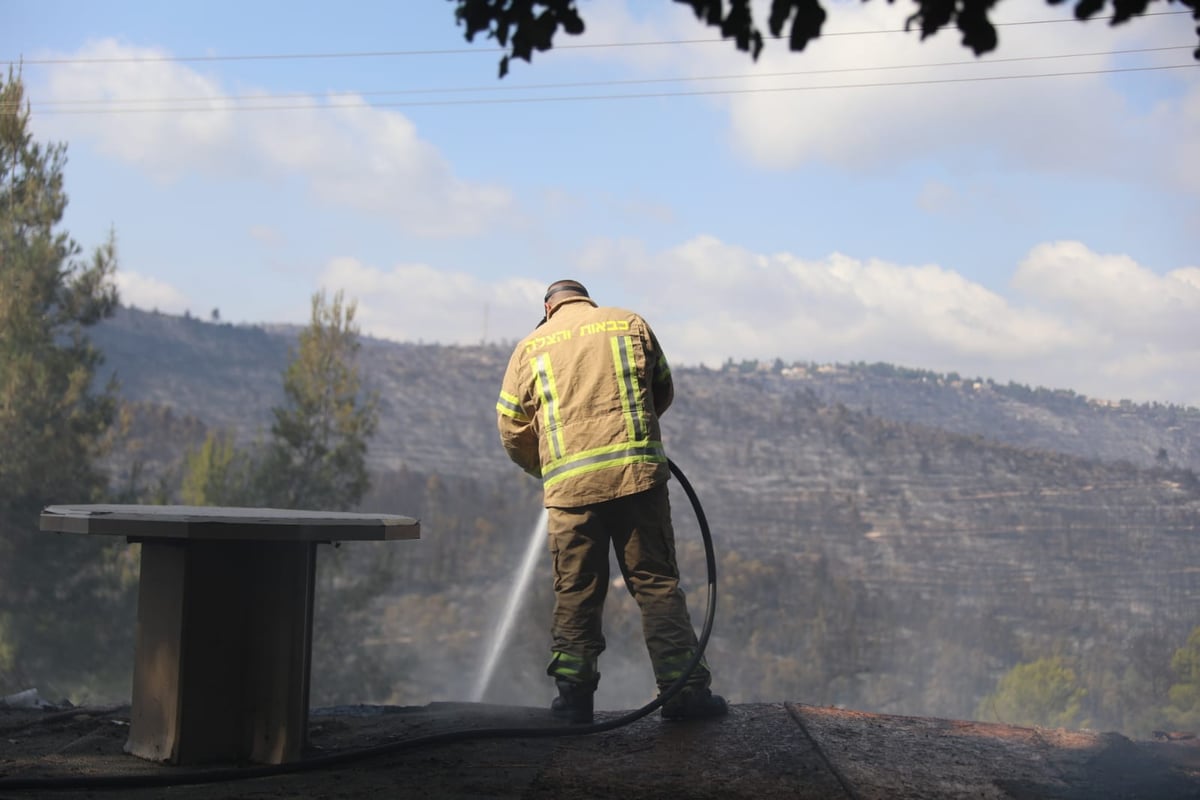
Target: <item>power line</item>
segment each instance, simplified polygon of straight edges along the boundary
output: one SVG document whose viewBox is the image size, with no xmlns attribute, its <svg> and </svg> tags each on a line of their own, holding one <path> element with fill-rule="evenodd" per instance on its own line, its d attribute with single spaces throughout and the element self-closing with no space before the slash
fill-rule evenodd
<svg viewBox="0 0 1200 800">
<path fill-rule="evenodd" d="M 465 106 L 476 105 L 503 105 L 608 100 L 661 99 L 665 98 L 840 90 L 845 89 L 895 87 L 1080 76 L 1199 68 L 1200 62 L 1186 64 L 1009 75 L 927 79 L 906 81 L 889 81 L 818 86 L 770 87 L 616 94 L 564 95 L 546 97 L 480 98 L 461 100 L 425 100 L 372 103 L 365 102 L 312 104 L 237 105 L 143 108 L 114 108 L 67 110 L 49 110 L 41 113 L 56 115 L 81 115 L 143 113 L 179 113 L 196 112 L 317 110 L 367 108 Z"/>
<path fill-rule="evenodd" d="M 320 53 L 241 54 L 237 55 L 100 57 L 90 58 L 10 59 L 3 63 L 26 66 L 79 65 L 129 63 L 163 63 L 302 60 L 326 60 L 372 58 L 383 58 L 491 53 L 505 52 L 505 48 L 480 46 L 474 47 L 416 50 L 351 51 Z M 610 49 L 632 47 L 652 47 L 727 42 L 722 38 L 662 40 L 581 44 L 554 44 L 554 50 Z M 820 38 L 906 33 L 915 32 L 908 27 L 892 29 L 847 31 L 822 33 Z M 996 27 L 1073 23 L 1079 24 L 1079 19 L 1069 18 L 992 23 Z M 1170 16 L 1190 14 L 1185 11 L 1145 12 L 1140 17 Z M 1113 20 L 1113 15 L 1091 17 L 1090 21 Z M 772 40 L 780 40 L 786 37 L 766 36 Z"/>
<path fill-rule="evenodd" d="M 527 84 L 493 84 L 485 86 L 401 89 L 368 91 L 342 91 L 325 93 L 324 97 L 381 97 L 403 95 L 513 92 L 527 90 L 582 88 L 732 80 L 747 80 L 861 72 L 938 68 L 958 66 L 983 66 L 992 64 L 1150 53 L 1192 49 L 1190 45 L 1000 58 L 982 62 L 975 59 L 927 63 L 817 69 L 793 71 L 696 76 Z M 125 104 L 188 103 L 266 101 L 310 98 L 318 94 L 313 92 L 290 93 L 149 98 L 112 98 L 93 100 L 65 100 L 32 102 L 33 108 Z"/>
</svg>

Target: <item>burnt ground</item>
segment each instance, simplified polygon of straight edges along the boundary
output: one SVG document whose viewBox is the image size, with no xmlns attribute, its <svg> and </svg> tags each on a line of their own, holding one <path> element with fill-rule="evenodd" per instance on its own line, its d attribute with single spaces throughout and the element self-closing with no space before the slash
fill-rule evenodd
<svg viewBox="0 0 1200 800">
<path fill-rule="evenodd" d="M 1103 800 L 1176 800 L 1200 798 L 1200 739 L 1136 742 L 1116 734 L 873 714 L 793 703 L 737 705 L 724 720 L 668 724 L 651 715 L 624 727 L 583 736 L 478 738 L 396 749 L 392 743 L 472 728 L 542 727 L 550 724 L 545 710 L 464 703 L 436 703 L 421 707 L 349 707 L 314 711 L 310 720 L 311 758 L 335 760 L 356 749 L 376 748 L 373 756 L 288 774 L 197 784 L 136 786 L 135 781 L 176 781 L 204 774 L 228 777 L 238 765 L 215 765 L 201 769 L 161 765 L 124 754 L 129 708 L 17 709 L 0 706 L 0 798 L 48 797 L 207 800 L 214 798 L 366 798 L 386 795 L 440 798 L 768 798 L 785 797 L 806 800 L 939 800 L 943 798 Z M 88 784 L 62 789 L 45 779 L 83 779 Z M 615 719 L 619 713 L 598 713 L 598 721 Z"/>
</svg>

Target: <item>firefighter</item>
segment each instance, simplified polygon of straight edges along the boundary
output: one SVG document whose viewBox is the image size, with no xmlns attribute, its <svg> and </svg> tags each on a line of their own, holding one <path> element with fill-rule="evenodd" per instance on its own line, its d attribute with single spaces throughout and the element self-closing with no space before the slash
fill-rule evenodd
<svg viewBox="0 0 1200 800">
<path fill-rule="evenodd" d="M 552 651 L 547 673 L 555 679 L 559 694 L 550 706 L 553 716 L 576 724 L 593 721 L 593 696 L 599 682 L 598 658 L 605 647 L 601 617 L 610 579 L 608 549 L 611 541 L 624 582 L 640 609 L 645 640 L 660 693 L 679 678 L 699 647 L 679 581 L 667 486 L 669 468 L 660 435 L 659 418 L 674 398 L 669 366 L 650 327 L 638 314 L 615 307 L 598 307 L 580 282 L 562 279 L 549 286 L 544 298 L 544 319 L 516 348 L 510 358 L 497 405 L 500 438 L 509 456 L 528 473 L 542 480 L 554 574 L 555 605 L 552 626 Z M 684 689 L 661 708 L 664 719 L 695 719 L 727 714 L 726 700 L 710 691 L 711 673 L 702 660 Z"/>
</svg>

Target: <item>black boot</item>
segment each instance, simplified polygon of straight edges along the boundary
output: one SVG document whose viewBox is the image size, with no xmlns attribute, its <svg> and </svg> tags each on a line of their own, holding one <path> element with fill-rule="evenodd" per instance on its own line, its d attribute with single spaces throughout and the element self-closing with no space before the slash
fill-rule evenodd
<svg viewBox="0 0 1200 800">
<path fill-rule="evenodd" d="M 726 716 L 729 708 L 724 698 L 719 695 L 715 695 L 707 688 L 688 686 L 661 707 L 661 716 L 668 720 L 694 720 Z"/>
<path fill-rule="evenodd" d="M 556 683 L 560 695 L 552 701 L 551 712 L 554 717 L 574 724 L 590 724 L 593 720 L 593 701 L 596 688 L 596 682 L 585 683 L 573 682 L 557 678 Z"/>
</svg>

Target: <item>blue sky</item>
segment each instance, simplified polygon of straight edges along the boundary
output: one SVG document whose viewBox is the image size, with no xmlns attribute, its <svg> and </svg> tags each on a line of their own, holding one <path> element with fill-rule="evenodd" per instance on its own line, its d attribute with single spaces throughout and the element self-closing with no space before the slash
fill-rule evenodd
<svg viewBox="0 0 1200 800">
<path fill-rule="evenodd" d="M 1068 7 L 1010 0 L 998 6 L 1000 49 L 976 60 L 950 30 L 922 43 L 901 31 L 908 3 L 830 1 L 826 35 L 798 55 L 771 41 L 757 63 L 695 22 L 688 7 L 665 0 L 582 2 L 588 32 L 497 79 L 498 52 L 490 41 L 465 42 L 449 2 L 366 2 L 0 0 L 0 60 L 21 61 L 37 138 L 68 144 L 66 228 L 87 248 L 117 232 L 122 300 L 135 306 L 237 322 L 306 322 L 313 292 L 342 290 L 356 302 L 363 333 L 398 340 L 469 343 L 516 340 L 538 319 L 544 285 L 563 276 L 583 280 L 601 302 L 644 312 L 674 363 L 718 365 L 726 360 L 877 361 L 1077 391 L 1098 398 L 1200 404 L 1200 80 L 1192 21 L 1165 2 L 1128 26 L 1073 22 Z"/>
</svg>

